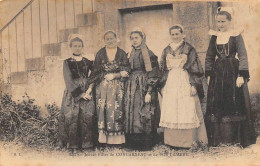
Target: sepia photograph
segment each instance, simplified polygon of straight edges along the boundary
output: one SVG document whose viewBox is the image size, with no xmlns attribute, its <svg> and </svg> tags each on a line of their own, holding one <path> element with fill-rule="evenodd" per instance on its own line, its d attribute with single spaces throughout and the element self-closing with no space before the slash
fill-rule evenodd
<svg viewBox="0 0 260 166">
<path fill-rule="evenodd" d="M 0 166 L 81 166 L 152 165 L 156 166 L 173 165 L 243 165 L 260 166 L 260 65 L 260 0 L 211 1 L 151 0 L 0 0 Z"/>
</svg>

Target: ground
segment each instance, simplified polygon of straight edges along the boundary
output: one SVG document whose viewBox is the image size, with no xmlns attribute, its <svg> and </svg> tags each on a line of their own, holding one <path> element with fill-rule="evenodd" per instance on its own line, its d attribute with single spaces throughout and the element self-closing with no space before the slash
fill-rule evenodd
<svg viewBox="0 0 260 166">
<path fill-rule="evenodd" d="M 64 150 L 50 150 L 38 148 L 38 149 L 26 147 L 19 143 L 9 142 L 0 142 L 1 147 L 0 156 L 0 166 L 46 166 L 44 165 L 53 166 L 78 166 L 107 165 L 133 165 L 133 162 L 137 162 L 134 165 L 157 165 L 228 165 L 245 165 L 260 166 L 260 136 L 257 142 L 258 143 L 243 149 L 238 146 L 226 146 L 224 145 L 220 147 L 210 148 L 208 152 L 192 152 L 188 150 L 172 150 L 164 145 L 154 147 L 153 151 L 143 152 L 130 151 L 125 149 L 106 149 L 103 151 L 98 150 L 90 151 L 85 151 L 74 154 Z"/>
</svg>

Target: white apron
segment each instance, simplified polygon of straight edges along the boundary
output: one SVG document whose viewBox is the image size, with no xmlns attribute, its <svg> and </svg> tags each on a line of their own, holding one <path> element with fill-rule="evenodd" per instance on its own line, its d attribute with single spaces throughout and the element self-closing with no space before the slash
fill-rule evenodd
<svg viewBox="0 0 260 166">
<path fill-rule="evenodd" d="M 182 69 L 187 60 L 187 55 L 183 54 L 174 56 L 168 53 L 166 60 L 167 66 L 169 70 L 167 81 L 163 90 L 162 91 L 163 96 L 162 99 L 161 112 L 160 127 L 163 127 L 171 129 L 187 129 L 198 128 L 200 124 L 196 111 L 195 99 L 196 95 L 191 97 L 191 86 L 189 80 L 189 75 L 187 71 Z"/>
</svg>

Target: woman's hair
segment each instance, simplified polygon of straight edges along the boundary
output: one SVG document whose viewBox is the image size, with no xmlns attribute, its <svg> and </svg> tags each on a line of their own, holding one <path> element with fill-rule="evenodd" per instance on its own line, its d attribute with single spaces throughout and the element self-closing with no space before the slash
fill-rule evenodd
<svg viewBox="0 0 260 166">
<path fill-rule="evenodd" d="M 139 34 L 143 39 L 144 37 L 144 36 L 142 32 L 138 31 L 133 31 L 130 33 L 130 37 L 131 39 L 131 35 L 135 33 Z"/>
<path fill-rule="evenodd" d="M 177 25 L 175 25 L 169 28 L 169 32 L 171 35 L 171 31 L 174 29 L 178 29 L 182 34 L 184 32 L 182 27 Z"/>
<path fill-rule="evenodd" d="M 232 19 L 231 14 L 229 12 L 225 11 L 221 11 L 217 13 L 217 17 L 219 15 L 225 15 L 227 19 L 227 20 L 231 21 Z"/>
<path fill-rule="evenodd" d="M 107 31 L 106 33 L 105 31 L 104 38 L 105 40 L 105 36 L 110 33 L 114 35 L 115 38 L 117 38 L 117 36 L 115 32 L 113 31 Z"/>
<path fill-rule="evenodd" d="M 77 41 L 82 43 L 82 47 L 84 47 L 83 40 L 78 37 L 71 39 L 69 45 L 71 48 L 72 46 L 72 42 L 73 42 Z"/>
</svg>

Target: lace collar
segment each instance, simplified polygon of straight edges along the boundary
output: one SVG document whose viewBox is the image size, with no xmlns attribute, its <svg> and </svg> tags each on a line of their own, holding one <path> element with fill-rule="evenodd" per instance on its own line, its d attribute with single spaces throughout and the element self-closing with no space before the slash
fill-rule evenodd
<svg viewBox="0 0 260 166">
<path fill-rule="evenodd" d="M 216 44 L 224 44 L 228 43 L 229 39 L 231 36 L 234 37 L 240 35 L 243 31 L 244 30 L 234 31 L 236 30 L 231 30 L 224 32 L 217 31 L 213 30 L 210 29 L 209 31 L 209 35 L 212 35 L 217 36 Z"/>
</svg>

